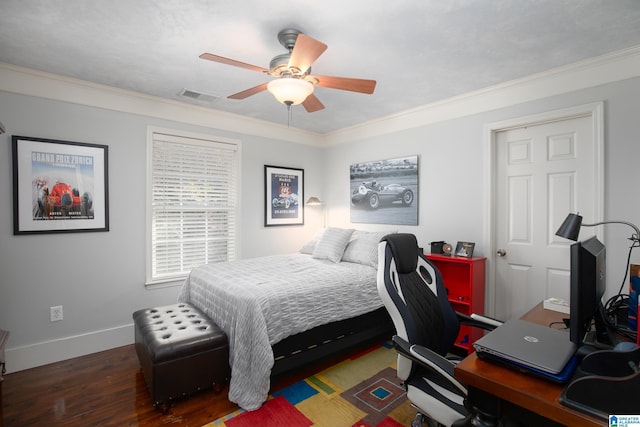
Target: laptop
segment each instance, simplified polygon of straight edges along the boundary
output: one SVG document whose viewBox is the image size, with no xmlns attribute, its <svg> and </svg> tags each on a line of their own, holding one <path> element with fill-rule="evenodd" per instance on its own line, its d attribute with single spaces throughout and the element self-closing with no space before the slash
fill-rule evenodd
<svg viewBox="0 0 640 427">
<path fill-rule="evenodd" d="M 478 340 L 473 344 L 478 357 L 498 362 L 526 373 L 533 374 L 552 381 L 562 383 L 569 380 L 577 364 L 576 350 L 577 346 L 571 342 L 568 332 L 517 319 L 506 322 Z"/>
</svg>

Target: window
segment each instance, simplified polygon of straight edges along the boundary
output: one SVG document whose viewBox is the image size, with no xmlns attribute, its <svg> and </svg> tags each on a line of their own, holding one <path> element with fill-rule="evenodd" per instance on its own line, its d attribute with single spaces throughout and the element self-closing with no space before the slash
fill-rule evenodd
<svg viewBox="0 0 640 427">
<path fill-rule="evenodd" d="M 238 205 L 238 184 L 240 145 L 238 141 L 199 135 L 183 134 L 173 131 L 150 130 L 148 139 L 147 182 L 147 285 L 182 280 L 193 267 L 204 264 L 235 260 L 235 245 Z"/>
</svg>

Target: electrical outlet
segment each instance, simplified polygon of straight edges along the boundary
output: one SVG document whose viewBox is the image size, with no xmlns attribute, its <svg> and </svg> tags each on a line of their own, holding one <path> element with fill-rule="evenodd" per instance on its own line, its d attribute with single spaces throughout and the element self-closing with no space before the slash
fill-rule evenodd
<svg viewBox="0 0 640 427">
<path fill-rule="evenodd" d="M 53 306 L 55 307 L 50 307 L 50 321 L 52 322 L 59 321 L 63 320 L 63 307 L 61 306 Z"/>
</svg>

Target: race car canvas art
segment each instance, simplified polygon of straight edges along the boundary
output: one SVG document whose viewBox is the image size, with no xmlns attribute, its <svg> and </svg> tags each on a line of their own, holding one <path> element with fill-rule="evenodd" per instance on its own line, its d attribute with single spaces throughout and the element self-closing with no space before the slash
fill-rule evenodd
<svg viewBox="0 0 640 427">
<path fill-rule="evenodd" d="M 414 200 L 414 195 L 412 190 L 397 184 L 382 185 L 376 181 L 365 181 L 352 191 L 351 201 L 354 206 L 364 206 L 373 209 L 378 209 L 381 205 L 385 205 L 397 203 L 403 206 L 411 206 Z"/>
</svg>

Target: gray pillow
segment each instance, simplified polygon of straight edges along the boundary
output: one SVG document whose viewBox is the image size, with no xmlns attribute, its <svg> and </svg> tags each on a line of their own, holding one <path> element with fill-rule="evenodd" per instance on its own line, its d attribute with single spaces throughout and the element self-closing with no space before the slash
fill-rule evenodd
<svg viewBox="0 0 640 427">
<path fill-rule="evenodd" d="M 354 230 L 331 227 L 324 232 L 314 248 L 312 256 L 318 259 L 327 259 L 335 263 L 340 262 L 342 258 L 345 248 L 347 245 Z"/>
<path fill-rule="evenodd" d="M 392 231 L 374 232 L 355 230 L 344 252 L 342 259 L 344 261 L 368 265 L 377 268 L 378 262 L 378 244 L 381 238 L 392 233 Z"/>
<path fill-rule="evenodd" d="M 308 242 L 304 244 L 302 248 L 300 249 L 300 253 L 304 254 L 313 255 L 313 252 L 317 244 L 317 243 L 325 231 L 324 227 L 318 231 L 315 234 Z"/>
</svg>

